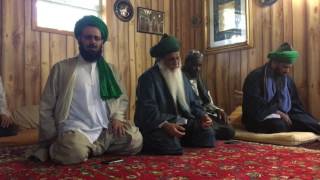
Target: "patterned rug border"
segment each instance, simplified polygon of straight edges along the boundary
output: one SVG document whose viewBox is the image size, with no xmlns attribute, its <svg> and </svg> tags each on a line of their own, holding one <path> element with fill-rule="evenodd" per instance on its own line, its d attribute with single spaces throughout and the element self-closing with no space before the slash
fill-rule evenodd
<svg viewBox="0 0 320 180">
<path fill-rule="evenodd" d="M 276 149 L 288 149 L 297 151 L 302 152 L 316 152 L 320 153 L 320 148 L 319 150 L 315 149 L 309 149 L 305 147 L 297 146 L 292 146 L 278 145 L 265 143 L 253 142 L 249 141 L 235 140 L 240 142 L 243 143 L 253 144 L 260 145 L 265 145 L 270 146 Z M 317 140 L 314 142 L 319 141 L 320 141 L 320 140 Z"/>
</svg>

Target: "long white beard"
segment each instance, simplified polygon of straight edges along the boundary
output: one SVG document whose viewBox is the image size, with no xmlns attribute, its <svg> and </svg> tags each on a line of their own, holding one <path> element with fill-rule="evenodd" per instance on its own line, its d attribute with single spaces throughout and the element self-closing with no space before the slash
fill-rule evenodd
<svg viewBox="0 0 320 180">
<path fill-rule="evenodd" d="M 176 68 L 178 69 L 172 70 L 169 69 L 160 61 L 158 64 L 160 71 L 164 78 L 167 85 L 176 105 L 177 105 L 178 102 L 181 107 L 189 112 L 190 112 L 190 108 L 186 100 L 183 77 L 182 73 L 181 68 Z"/>
</svg>

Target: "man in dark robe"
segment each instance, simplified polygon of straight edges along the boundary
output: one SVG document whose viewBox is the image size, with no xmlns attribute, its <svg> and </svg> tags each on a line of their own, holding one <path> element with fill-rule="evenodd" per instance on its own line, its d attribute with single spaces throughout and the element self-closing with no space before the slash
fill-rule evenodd
<svg viewBox="0 0 320 180">
<path fill-rule="evenodd" d="M 218 107 L 214 104 L 210 94 L 203 82 L 200 75 L 203 59 L 203 54 L 196 50 L 191 50 L 188 54 L 185 60 L 185 63 L 182 69 L 184 73 L 189 80 L 193 89 L 197 99 L 211 118 L 214 120 L 213 127 L 216 133 L 216 139 L 227 140 L 234 138 L 235 133 L 234 129 L 228 124 L 228 118 L 224 110 Z"/>
<path fill-rule="evenodd" d="M 242 121 L 248 131 L 263 133 L 274 133 L 292 131 L 302 131 L 313 132 L 320 135 L 320 126 L 314 118 L 304 110 L 303 106 L 298 96 L 294 82 L 288 75 L 290 69 L 298 57 L 298 52 L 293 50 L 288 43 L 283 43 L 277 50 L 268 54 L 269 62 L 263 66 L 251 72 L 246 79 L 243 88 L 243 112 Z"/>
<path fill-rule="evenodd" d="M 182 145 L 186 146 L 207 147 L 214 147 L 215 139 L 215 135 L 212 126 L 212 120 L 197 101 L 191 86 L 188 80 L 183 74 L 181 70 L 181 61 L 179 51 L 180 45 L 176 38 L 165 34 L 162 38 L 159 43 L 154 46 L 150 49 L 150 54 L 158 60 L 156 64 L 141 75 L 138 80 L 135 119 L 135 124 L 139 127 L 143 137 L 143 152 L 155 154 L 164 154 L 175 155 L 183 153 Z"/>
</svg>

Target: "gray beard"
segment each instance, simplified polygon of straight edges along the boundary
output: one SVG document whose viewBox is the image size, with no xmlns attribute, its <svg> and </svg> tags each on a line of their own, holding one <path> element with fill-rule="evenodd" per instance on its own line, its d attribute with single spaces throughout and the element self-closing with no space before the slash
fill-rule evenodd
<svg viewBox="0 0 320 180">
<path fill-rule="evenodd" d="M 166 83 L 169 89 L 169 91 L 173 98 L 176 106 L 177 106 L 177 103 L 184 109 L 190 112 L 190 108 L 186 100 L 183 77 L 182 73 L 181 68 L 176 68 L 178 69 L 172 70 L 169 69 L 160 61 L 158 64 L 160 71 L 165 80 Z"/>
</svg>

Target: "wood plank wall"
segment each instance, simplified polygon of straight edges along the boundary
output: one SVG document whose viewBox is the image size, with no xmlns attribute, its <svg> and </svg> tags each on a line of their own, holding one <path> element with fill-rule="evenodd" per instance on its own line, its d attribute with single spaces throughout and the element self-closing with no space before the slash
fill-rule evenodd
<svg viewBox="0 0 320 180">
<path fill-rule="evenodd" d="M 31 26 L 32 18 L 32 0 L 0 0 L 0 12 L 1 16 L 0 21 L 0 75 L 2 76 L 8 99 L 9 108 L 14 109 L 25 105 L 38 104 L 42 90 L 46 82 L 51 67 L 57 62 L 68 57 L 71 57 L 78 53 L 77 41 L 71 35 L 65 35 L 49 32 L 33 30 Z M 149 55 L 149 48 L 160 39 L 160 35 L 154 35 L 136 32 L 137 23 L 135 14 L 133 19 L 129 22 L 122 22 L 113 14 L 113 5 L 116 0 L 106 0 L 105 15 L 110 32 L 109 37 L 109 41 L 105 44 L 104 51 L 107 60 L 115 65 L 126 88 L 130 99 L 130 105 L 129 118 L 133 118 L 137 77 L 147 68 L 154 63 Z M 136 14 L 136 7 L 144 7 L 165 12 L 165 32 L 170 32 L 170 0 L 131 0 Z"/>
<path fill-rule="evenodd" d="M 320 83 L 320 0 L 279 0 L 271 6 L 262 7 L 253 0 L 254 38 L 254 48 L 246 50 L 240 50 L 217 54 L 207 54 L 205 59 L 203 76 L 210 90 L 214 96 L 216 103 L 230 112 L 234 109 L 237 103 L 233 97 L 233 90 L 241 90 L 244 79 L 249 72 L 267 62 L 266 56 L 268 52 L 277 48 L 279 44 L 285 41 L 292 43 L 295 49 L 300 52 L 300 56 L 293 69 L 291 75 L 293 76 L 302 100 L 307 109 L 318 118 L 320 117 Z M 174 17 L 171 23 L 175 25 L 172 32 L 182 41 L 183 47 L 182 51 L 184 55 L 189 48 L 203 49 L 202 43 L 196 43 L 204 41 L 201 28 L 190 26 L 190 23 L 193 16 L 201 16 L 202 6 L 204 1 L 182 0 L 175 0 L 174 8 L 172 17 Z"/>
<path fill-rule="evenodd" d="M 110 41 L 107 42 L 105 52 L 108 61 L 113 63 L 117 68 L 121 76 L 121 79 L 127 89 L 128 94 L 130 98 L 130 116 L 132 120 L 134 112 L 135 106 L 135 93 L 137 82 L 138 77 L 148 68 L 153 65 L 154 61 L 149 54 L 149 49 L 155 44 L 159 41 L 161 36 L 157 35 L 136 32 L 137 26 L 136 14 L 134 17 L 129 23 L 119 21 L 115 16 L 113 12 L 113 5 L 116 0 L 107 0 L 107 23 L 110 30 Z M 163 11 L 165 12 L 165 32 L 169 33 L 170 29 L 170 0 L 131 0 L 131 2 L 135 8 L 135 13 L 137 13 L 136 7 L 143 7 L 156 10 Z"/>
<path fill-rule="evenodd" d="M 1 23 L 2 27 L 1 40 L 1 75 L 3 79 L 5 88 L 7 93 L 9 108 L 12 109 L 26 105 L 34 104 L 38 104 L 40 98 L 41 90 L 45 84 L 49 72 L 52 65 L 62 59 L 73 56 L 77 50 L 74 48 L 76 47 L 75 42 L 71 36 L 56 34 L 52 33 L 35 31 L 32 28 L 32 9 L 32 0 L 27 0 L 23 1 L 17 0 L 1 0 Z"/>
</svg>

